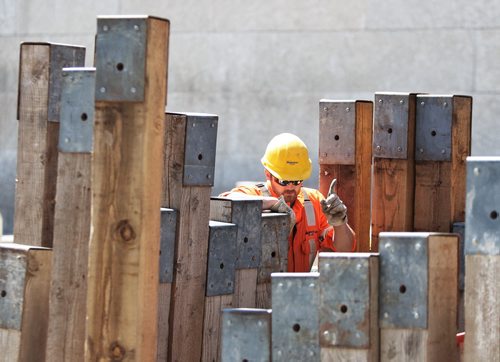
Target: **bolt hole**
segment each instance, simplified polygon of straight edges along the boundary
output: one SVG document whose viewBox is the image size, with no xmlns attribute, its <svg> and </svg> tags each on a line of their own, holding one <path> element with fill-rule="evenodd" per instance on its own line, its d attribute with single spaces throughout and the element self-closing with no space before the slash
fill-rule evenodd
<svg viewBox="0 0 500 362">
<path fill-rule="evenodd" d="M 117 63 L 116 68 L 118 71 L 123 71 L 124 67 L 123 63 Z"/>
<path fill-rule="evenodd" d="M 83 121 L 87 121 L 88 117 L 88 116 L 86 113 L 82 113 L 81 116 L 81 120 Z"/>
<path fill-rule="evenodd" d="M 437 134 L 435 130 L 432 130 L 431 132 L 431 136 L 433 136 L 433 137 L 437 135 L 435 134 Z"/>
<path fill-rule="evenodd" d="M 198 160 L 202 161 L 201 160 L 203 159 L 203 155 L 201 154 L 198 155 Z"/>
<path fill-rule="evenodd" d="M 392 128 L 388 128 L 387 132 L 390 134 L 392 134 L 393 131 Z"/>
<path fill-rule="evenodd" d="M 301 327 L 300 326 L 299 324 L 294 324 L 293 327 L 292 327 L 295 332 L 299 332 Z"/>
<path fill-rule="evenodd" d="M 340 137 L 338 136 L 340 135 L 335 135 L 334 138 L 337 142 L 338 141 Z"/>
<path fill-rule="evenodd" d="M 248 362 L 248 360 L 247 359 L 243 359 L 242 362 Z"/>
<path fill-rule="evenodd" d="M 244 243 L 247 243 L 248 241 L 248 237 L 244 237 L 244 240 L 243 238 Z"/>
<path fill-rule="evenodd" d="M 399 289 L 400 293 L 403 294 L 406 292 L 406 287 L 405 285 L 401 285 Z"/>
<path fill-rule="evenodd" d="M 220 265 L 220 269 L 224 269 L 224 263 L 221 263 Z"/>
<path fill-rule="evenodd" d="M 274 258 L 276 257 L 276 253 L 274 250 L 271 254 L 271 257 Z"/>
<path fill-rule="evenodd" d="M 5 297 L 7 294 L 8 293 L 4 290 L 3 289 L 0 293 L 1 298 L 2 297 Z"/>
<path fill-rule="evenodd" d="M 345 305 L 341 305 L 340 310 L 342 313 L 346 313 L 348 309 L 349 308 Z"/>
<path fill-rule="evenodd" d="M 494 212 L 493 210 L 490 214 L 490 218 L 494 220 L 498 218 L 498 212 L 494 210 Z"/>
</svg>

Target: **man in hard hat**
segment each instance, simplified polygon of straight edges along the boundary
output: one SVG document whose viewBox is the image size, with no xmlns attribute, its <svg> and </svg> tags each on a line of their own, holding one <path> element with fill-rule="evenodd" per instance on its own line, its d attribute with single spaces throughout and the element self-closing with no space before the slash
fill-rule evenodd
<svg viewBox="0 0 500 362">
<path fill-rule="evenodd" d="M 299 137 L 289 133 L 283 133 L 274 137 L 269 143 L 261 160 L 265 169 L 266 183 L 248 186 L 240 186 L 220 195 L 227 197 L 240 197 L 244 194 L 258 196 L 262 196 L 263 208 L 278 212 L 289 213 L 292 226 L 289 237 L 288 272 L 310 272 L 314 258 L 319 251 L 355 251 L 355 238 L 354 233 L 347 222 L 347 208 L 334 191 L 335 180 L 332 184 L 329 195 L 326 199 L 318 190 L 303 187 L 302 182 L 310 177 L 312 166 L 307 147 Z"/>
</svg>

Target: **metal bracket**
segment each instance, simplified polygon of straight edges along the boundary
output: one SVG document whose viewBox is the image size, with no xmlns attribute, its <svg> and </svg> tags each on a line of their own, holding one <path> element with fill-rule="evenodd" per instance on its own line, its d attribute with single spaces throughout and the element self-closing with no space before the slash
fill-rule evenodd
<svg viewBox="0 0 500 362">
<path fill-rule="evenodd" d="M 211 296 L 229 294 L 234 293 L 235 275 L 235 268 L 237 252 L 236 244 L 237 228 L 236 224 L 220 222 L 209 220 L 209 242 L 208 251 L 207 274 L 206 295 Z"/>
<path fill-rule="evenodd" d="M 91 152 L 93 147 L 93 136 L 94 114 L 95 68 L 64 68 L 62 78 L 62 89 L 61 100 L 59 142 L 59 150 L 62 152 Z"/>
<path fill-rule="evenodd" d="M 410 96 L 406 93 L 396 94 L 398 93 L 375 93 L 374 125 L 373 136 L 373 156 L 380 158 L 407 159 L 408 155 L 408 134 L 409 106 Z"/>
<path fill-rule="evenodd" d="M 59 122 L 60 118 L 60 114 L 62 91 L 62 86 L 63 68 L 72 67 L 83 67 L 85 62 L 85 47 L 72 46 L 68 45 L 50 43 L 50 61 L 49 84 L 48 121 Z"/>
<path fill-rule="evenodd" d="M 147 16 L 139 16 L 130 18 L 116 17 L 97 17 L 97 32 L 95 44 L 96 84 L 95 96 L 97 101 L 122 101 L 139 102 L 144 101 L 145 66 L 147 35 Z"/>
<path fill-rule="evenodd" d="M 161 221 L 160 228 L 160 276 L 159 274 L 160 283 L 173 283 L 173 271 L 174 261 L 177 224 L 177 210 L 166 208 L 160 208 L 160 215 Z"/>
<path fill-rule="evenodd" d="M 319 273 L 313 272 L 309 273 L 272 273 L 272 352 L 273 360 L 287 361 L 288 360 L 305 361 L 320 360 L 319 331 Z"/>
<path fill-rule="evenodd" d="M 381 328 L 427 328 L 428 304 L 428 233 L 404 232 L 381 232 L 379 236 L 380 269 L 379 286 L 379 324 Z"/>
<path fill-rule="evenodd" d="M 465 271 L 465 252 L 464 248 L 465 232 L 465 222 L 455 222 L 452 226 L 452 232 L 459 235 L 459 276 L 458 280 L 459 290 L 464 291 Z"/>
<path fill-rule="evenodd" d="M 268 309 L 233 308 L 235 309 L 223 309 L 222 313 L 221 350 L 221 361 L 271 361 L 271 319 L 272 311 Z"/>
<path fill-rule="evenodd" d="M 418 161 L 451 161 L 451 138 L 453 110 L 453 96 L 445 96 L 417 95 L 416 118 L 416 150 L 415 159 Z"/>
<path fill-rule="evenodd" d="M 320 282 L 320 338 L 321 346 L 330 347 L 339 346 L 353 348 L 369 348 L 370 344 L 370 289 L 377 286 L 370 286 L 370 253 L 346 253 L 345 255 L 333 253 L 321 253 L 319 258 Z"/>
<path fill-rule="evenodd" d="M 466 202 L 465 255 L 500 255 L 500 157 L 467 157 L 467 191 Z"/>
<path fill-rule="evenodd" d="M 262 200 L 232 199 L 211 197 L 211 213 L 210 218 L 214 220 L 233 223 L 237 225 L 237 254 L 236 269 L 249 269 L 256 268 L 260 265 L 261 257 L 261 226 L 262 204 Z M 217 215 L 214 211 L 221 208 L 225 209 Z M 223 218 L 222 212 L 226 214 Z"/>
<path fill-rule="evenodd" d="M 287 214 L 279 213 L 263 213 L 261 220 L 261 263 L 258 269 L 257 283 L 260 284 L 266 283 L 271 281 L 271 273 L 276 272 L 286 272 L 288 264 L 288 236 L 289 232 L 290 218 Z"/>
<path fill-rule="evenodd" d="M 319 164 L 338 164 L 351 165 L 355 164 L 355 148 L 356 116 L 356 101 L 342 101 L 320 100 L 319 107 L 320 118 L 319 135 Z"/>
<path fill-rule="evenodd" d="M 185 153 L 183 183 L 184 186 L 213 186 L 214 182 L 216 147 L 218 120 L 218 116 L 209 114 L 185 113 L 186 117 L 185 148 Z"/>
</svg>

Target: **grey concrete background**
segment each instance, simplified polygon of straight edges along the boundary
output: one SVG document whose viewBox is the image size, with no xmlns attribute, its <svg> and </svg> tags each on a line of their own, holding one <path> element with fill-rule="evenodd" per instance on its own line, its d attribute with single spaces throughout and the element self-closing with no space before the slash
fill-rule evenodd
<svg viewBox="0 0 500 362">
<path fill-rule="evenodd" d="M 472 155 L 500 155 L 498 144 L 500 101 L 500 1 L 471 0 L 387 0 L 383 1 L 363 0 L 123 0 L 0 0 L 0 210 L 4 216 L 4 233 L 12 232 L 17 142 L 16 110 L 19 45 L 21 41 L 47 41 L 82 45 L 87 48 L 86 66 L 92 66 L 97 15 L 152 15 L 170 19 L 171 27 L 167 108 L 171 110 L 214 113 L 219 116 L 219 125 L 214 194 L 231 187 L 237 180 L 258 180 L 264 177 L 259 161 L 269 139 L 277 133 L 286 131 L 296 133 L 309 145 L 315 169 L 308 186 L 317 186 L 318 103 L 321 98 L 338 99 L 373 99 L 376 91 L 426 92 L 436 94 L 464 94 L 473 96 Z"/>
</svg>

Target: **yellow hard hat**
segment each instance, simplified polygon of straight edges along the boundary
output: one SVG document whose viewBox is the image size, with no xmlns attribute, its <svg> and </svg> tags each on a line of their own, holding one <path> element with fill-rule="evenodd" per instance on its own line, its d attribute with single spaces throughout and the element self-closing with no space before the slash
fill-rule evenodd
<svg viewBox="0 0 500 362">
<path fill-rule="evenodd" d="M 264 155 L 261 160 L 263 165 L 272 175 L 281 180 L 288 180 L 293 181 L 304 180 L 310 177 L 312 167 L 312 163 L 309 157 L 307 146 L 299 137 L 289 133 L 281 133 L 273 138 L 269 143 L 267 147 Z"/>
</svg>

